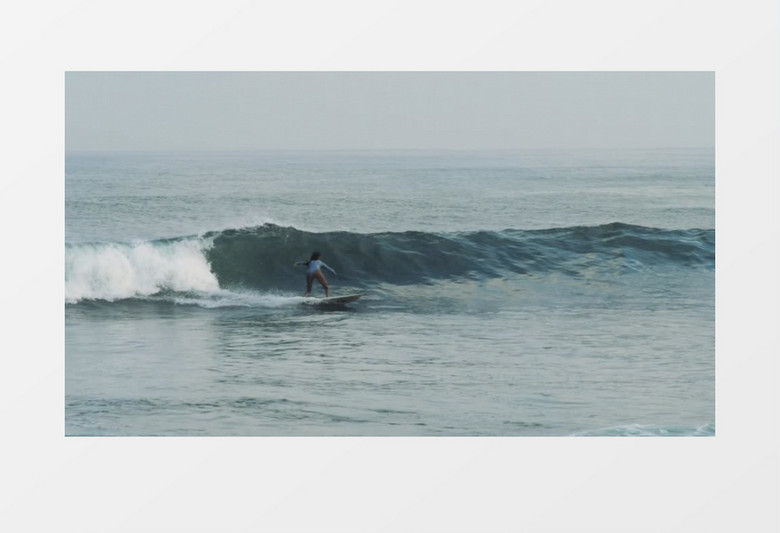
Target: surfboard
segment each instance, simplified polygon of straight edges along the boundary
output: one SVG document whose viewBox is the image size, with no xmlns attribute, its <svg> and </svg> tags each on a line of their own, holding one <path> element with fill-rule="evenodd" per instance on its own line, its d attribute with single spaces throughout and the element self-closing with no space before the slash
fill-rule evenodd
<svg viewBox="0 0 780 533">
<path fill-rule="evenodd" d="M 307 298 L 306 303 L 310 302 L 313 304 L 321 305 L 338 304 L 344 304 L 355 301 L 364 294 L 361 293 L 347 295 L 324 298 Z"/>
</svg>

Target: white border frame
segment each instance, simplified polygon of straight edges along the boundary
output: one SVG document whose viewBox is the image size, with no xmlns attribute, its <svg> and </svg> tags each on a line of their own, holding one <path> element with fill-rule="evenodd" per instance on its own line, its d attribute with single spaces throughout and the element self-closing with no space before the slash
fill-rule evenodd
<svg viewBox="0 0 780 533">
<path fill-rule="evenodd" d="M 779 530 L 778 354 L 779 190 L 780 9 L 774 0 L 713 1 L 681 0 L 413 1 L 251 2 L 224 0 L 107 2 L 51 0 L 8 5 L 0 22 L 3 135 L 1 215 L 5 233 L 2 272 L 7 291 L 0 392 L 3 440 L 0 528 L 12 531 L 417 531 L 775 531 Z M 63 277 L 64 70 L 704 70 L 717 72 L 717 436 L 710 438 L 64 438 Z"/>
</svg>

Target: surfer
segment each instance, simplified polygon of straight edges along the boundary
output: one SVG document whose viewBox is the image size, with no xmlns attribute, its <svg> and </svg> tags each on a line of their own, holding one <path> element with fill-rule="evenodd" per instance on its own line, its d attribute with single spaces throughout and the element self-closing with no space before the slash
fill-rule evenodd
<svg viewBox="0 0 780 533">
<path fill-rule="evenodd" d="M 326 297 L 329 297 L 329 289 L 327 281 L 320 269 L 321 267 L 328 268 L 335 276 L 337 272 L 320 260 L 320 253 L 316 251 L 312 253 L 310 260 L 306 261 L 302 261 L 294 263 L 294 266 L 307 266 L 307 272 L 306 276 L 307 284 L 307 290 L 303 297 L 307 297 L 311 295 L 313 280 L 316 278 L 325 290 Z"/>
</svg>

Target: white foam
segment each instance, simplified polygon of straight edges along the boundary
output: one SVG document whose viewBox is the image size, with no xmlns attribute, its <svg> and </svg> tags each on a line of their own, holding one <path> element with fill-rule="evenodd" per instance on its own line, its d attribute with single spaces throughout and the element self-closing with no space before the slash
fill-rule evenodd
<svg viewBox="0 0 780 533">
<path fill-rule="evenodd" d="M 667 436 L 715 436 L 715 427 L 714 423 L 708 423 L 698 426 L 674 426 L 631 424 L 608 427 L 589 431 L 577 432 L 572 436 L 625 436 L 644 437 Z"/>
<path fill-rule="evenodd" d="M 239 307 L 252 307 L 275 308 L 286 307 L 299 304 L 306 299 L 300 296 L 287 296 L 280 294 L 274 294 L 250 292 L 235 292 L 224 290 L 219 290 L 207 294 L 197 295 L 193 297 L 176 297 L 173 301 L 178 304 L 185 305 L 195 305 L 206 308 Z"/>
<path fill-rule="evenodd" d="M 143 242 L 128 244 L 87 244 L 67 247 L 65 255 L 65 301 L 71 304 L 85 299 L 102 299 L 111 301 L 119 299 L 148 296 L 163 290 L 211 292 L 219 290 L 218 281 L 212 272 L 204 254 L 210 245 L 208 241 L 194 238 L 179 241 L 161 242 Z"/>
</svg>

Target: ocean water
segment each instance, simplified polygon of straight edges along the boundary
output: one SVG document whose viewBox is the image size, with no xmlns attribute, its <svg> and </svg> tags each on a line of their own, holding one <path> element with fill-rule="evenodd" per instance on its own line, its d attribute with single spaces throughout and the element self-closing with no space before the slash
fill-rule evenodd
<svg viewBox="0 0 780 533">
<path fill-rule="evenodd" d="M 124 436 L 706 436 L 715 434 L 715 183 L 714 150 L 680 150 L 437 152 L 75 153 L 65 157 L 65 435 Z M 292 265 L 316 250 L 339 275 L 327 274 L 333 295 L 360 292 L 365 296 L 346 306 L 319 306 L 306 299 L 304 270 Z M 315 281 L 314 296 L 325 295 Z"/>
</svg>

